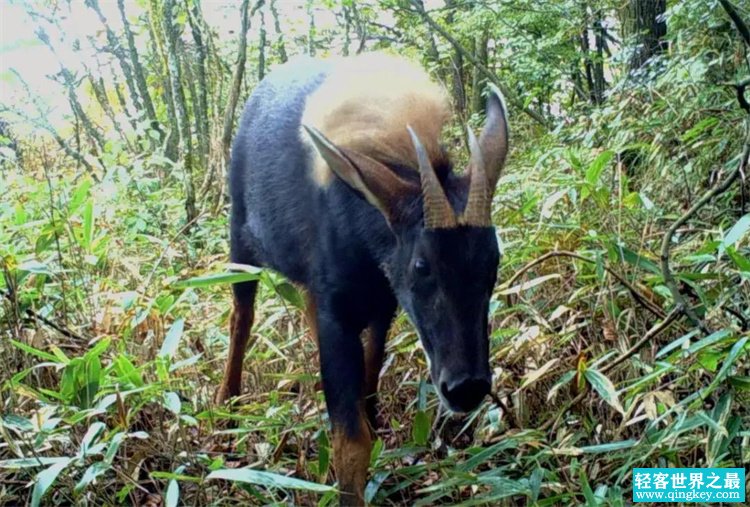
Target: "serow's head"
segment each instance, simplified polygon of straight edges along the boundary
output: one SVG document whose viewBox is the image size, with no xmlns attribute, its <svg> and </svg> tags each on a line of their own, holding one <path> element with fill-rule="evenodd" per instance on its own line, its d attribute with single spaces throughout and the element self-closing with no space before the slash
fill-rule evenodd
<svg viewBox="0 0 750 507">
<path fill-rule="evenodd" d="M 491 372 L 489 362 L 488 315 L 490 297 L 496 281 L 500 254 L 496 233 L 491 221 L 491 201 L 508 149 L 508 130 L 506 109 L 500 91 L 492 87 L 488 98 L 486 123 L 478 140 L 469 129 L 470 163 L 463 175 L 450 173 L 438 175 L 416 132 L 409 127 L 404 128 L 411 138 L 419 171 L 411 174 L 356 151 L 336 146 L 315 129 L 306 127 L 317 149 L 333 171 L 382 213 L 396 238 L 385 257 L 383 269 L 399 302 L 415 325 L 427 354 L 432 380 L 444 404 L 453 412 L 467 412 L 476 408 L 491 390 Z"/>
</svg>

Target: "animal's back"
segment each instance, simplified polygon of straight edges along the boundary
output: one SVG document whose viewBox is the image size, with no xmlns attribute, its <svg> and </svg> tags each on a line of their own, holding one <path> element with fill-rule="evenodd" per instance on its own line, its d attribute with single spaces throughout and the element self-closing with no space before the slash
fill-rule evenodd
<svg viewBox="0 0 750 507">
<path fill-rule="evenodd" d="M 238 133 L 234 141 L 229 179 L 232 206 L 231 227 L 231 257 L 233 262 L 270 266 L 296 281 L 306 283 L 308 276 L 308 267 L 301 252 L 309 252 L 315 233 L 315 223 L 309 215 L 315 212 L 317 188 L 309 177 L 310 149 L 300 138 L 300 126 L 307 96 L 320 85 L 329 69 L 327 63 L 307 58 L 299 58 L 279 67 L 258 85 L 245 106 Z"/>
<path fill-rule="evenodd" d="M 256 88 L 247 103 L 233 147 L 230 180 L 232 204 L 232 261 L 270 266 L 295 281 L 307 284 L 321 224 L 329 225 L 343 218 L 351 222 L 361 218 L 365 229 L 371 226 L 372 217 L 386 225 L 377 212 L 344 185 L 331 185 L 333 176 L 304 133 L 302 123 L 317 128 L 338 146 L 352 149 L 384 162 L 417 169 L 416 157 L 406 126 L 410 125 L 420 136 L 435 166 L 443 169 L 440 133 L 450 114 L 447 95 L 442 87 L 434 83 L 422 68 L 402 58 L 376 53 L 356 57 L 325 60 L 299 58 L 275 69 Z M 350 232 L 359 230 L 350 223 L 343 227 Z M 343 214 L 339 208 L 350 205 L 354 207 Z M 349 246 L 353 247 L 358 238 L 348 238 Z"/>
</svg>

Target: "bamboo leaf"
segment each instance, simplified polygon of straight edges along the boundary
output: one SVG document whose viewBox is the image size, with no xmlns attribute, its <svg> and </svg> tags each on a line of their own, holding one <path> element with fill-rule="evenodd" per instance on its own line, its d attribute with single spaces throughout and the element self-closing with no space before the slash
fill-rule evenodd
<svg viewBox="0 0 750 507">
<path fill-rule="evenodd" d="M 159 357 L 172 358 L 176 351 L 183 333 L 184 327 L 184 319 L 180 318 L 174 321 L 166 335 L 163 342 L 158 355 Z"/>
<path fill-rule="evenodd" d="M 425 446 L 428 440 L 430 432 L 430 420 L 427 414 L 424 410 L 418 410 L 415 416 L 412 431 L 412 437 L 416 445 Z"/>
<path fill-rule="evenodd" d="M 598 155 L 595 159 L 589 166 L 586 171 L 586 182 L 593 186 L 597 183 L 604 169 L 614 156 L 614 152 L 611 150 L 606 150 Z"/>
<path fill-rule="evenodd" d="M 273 488 L 301 490 L 323 493 L 334 490 L 331 486 L 323 485 L 270 472 L 254 470 L 249 468 L 241 468 L 239 469 L 222 469 L 212 472 L 207 476 L 206 480 L 214 480 L 219 479 L 256 485 Z"/>
<path fill-rule="evenodd" d="M 722 241 L 720 251 L 734 245 L 743 238 L 748 231 L 750 231 L 750 212 L 740 218 L 736 224 L 729 230 Z"/>
<path fill-rule="evenodd" d="M 586 379 L 589 383 L 606 402 L 622 414 L 624 414 L 624 410 L 620 402 L 615 388 L 611 381 L 606 376 L 594 369 L 588 368 L 584 373 Z"/>
<path fill-rule="evenodd" d="M 41 500 L 45 493 L 52 485 L 63 470 L 69 465 L 72 460 L 69 458 L 54 464 L 38 474 L 36 477 L 32 494 L 31 507 L 37 507 L 41 504 Z"/>
<path fill-rule="evenodd" d="M 175 286 L 179 288 L 200 288 L 223 284 L 231 284 L 257 280 L 261 277 L 262 268 L 256 268 L 256 272 L 247 271 L 245 272 L 223 272 L 200 276 L 177 282 Z"/>
<path fill-rule="evenodd" d="M 550 280 L 562 278 L 560 274 L 555 273 L 541 276 L 534 279 L 512 287 L 507 289 L 502 290 L 497 293 L 500 295 L 515 295 L 542 284 Z"/>
</svg>

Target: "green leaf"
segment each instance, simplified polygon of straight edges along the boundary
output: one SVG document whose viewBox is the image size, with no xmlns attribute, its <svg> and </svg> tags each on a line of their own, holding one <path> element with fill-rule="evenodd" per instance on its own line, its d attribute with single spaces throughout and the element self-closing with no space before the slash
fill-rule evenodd
<svg viewBox="0 0 750 507">
<path fill-rule="evenodd" d="M 86 203 L 83 212 L 83 225 L 82 246 L 87 252 L 91 252 L 91 246 L 93 242 L 94 228 L 94 206 L 93 199 L 89 199 Z"/>
<path fill-rule="evenodd" d="M 682 137 L 682 142 L 687 142 L 693 139 L 698 136 L 703 132 L 711 128 L 718 123 L 719 123 L 719 119 L 715 117 L 708 117 L 700 121 L 695 125 L 685 132 Z"/>
<path fill-rule="evenodd" d="M 584 467 L 580 467 L 579 472 L 579 480 L 581 481 L 584 498 L 586 499 L 586 505 L 590 507 L 600 505 L 600 503 L 595 496 L 587 478 Z"/>
<path fill-rule="evenodd" d="M 102 379 L 102 375 L 101 362 L 97 355 L 84 361 L 82 366 L 79 371 L 79 375 L 77 379 L 78 389 L 76 396 L 76 405 L 82 408 L 88 408 L 92 407 Z"/>
<path fill-rule="evenodd" d="M 318 477 L 321 481 L 324 480 L 328 473 L 330 465 L 330 444 L 326 430 L 321 430 L 318 435 L 317 441 L 318 445 Z"/>
<path fill-rule="evenodd" d="M 608 404 L 624 415 L 624 410 L 620 402 L 615 388 L 611 381 L 606 376 L 594 369 L 588 368 L 584 373 L 586 379 L 590 384 Z"/>
<path fill-rule="evenodd" d="M 661 269 L 655 263 L 644 256 L 633 251 L 622 245 L 613 244 L 610 251 L 618 258 L 622 261 L 655 274 L 661 275 Z"/>
<path fill-rule="evenodd" d="M 498 294 L 504 296 L 518 294 L 542 284 L 550 280 L 563 278 L 560 274 L 556 273 L 544 275 L 503 290 L 499 291 Z"/>
<path fill-rule="evenodd" d="M 560 377 L 558 381 L 552 386 L 548 392 L 547 397 L 547 401 L 550 401 L 555 398 L 559 390 L 563 387 L 571 382 L 575 378 L 576 372 L 574 371 L 568 371 Z"/>
<path fill-rule="evenodd" d="M 733 331 L 729 329 L 724 329 L 719 331 L 715 332 L 704 338 L 696 342 L 689 347 L 687 353 L 692 354 L 704 348 L 721 341 L 733 334 Z"/>
<path fill-rule="evenodd" d="M 179 500 L 179 486 L 176 480 L 170 480 L 166 491 L 165 500 L 165 507 L 177 507 Z"/>
<path fill-rule="evenodd" d="M 720 251 L 734 245 L 750 230 L 750 213 L 741 217 L 738 221 L 727 233 L 722 241 Z"/>
<path fill-rule="evenodd" d="M 136 387 L 140 387 L 144 385 L 142 377 L 140 373 L 124 353 L 117 356 L 114 362 L 115 369 L 120 377 L 128 381 Z"/>
<path fill-rule="evenodd" d="M 415 416 L 412 431 L 412 438 L 417 445 L 424 446 L 428 440 L 430 432 L 430 418 L 424 410 L 418 410 Z"/>
<path fill-rule="evenodd" d="M 502 451 L 518 447 L 518 442 L 511 439 L 505 439 L 481 450 L 465 461 L 456 467 L 458 471 L 465 472 L 470 472 L 475 468 L 484 464 L 490 463 L 493 457 Z"/>
<path fill-rule="evenodd" d="M 177 507 L 179 502 L 179 493 L 180 495 L 179 485 L 176 478 L 174 478 L 169 481 L 167 489 L 165 495 L 165 507 Z M 185 466 L 179 466 L 175 472 L 176 474 L 180 474 L 184 470 Z"/>
<path fill-rule="evenodd" d="M 32 273 L 37 274 L 43 274 L 52 276 L 53 274 L 46 264 L 35 260 L 29 260 L 19 265 L 17 268 L 20 271 Z"/>
<path fill-rule="evenodd" d="M 25 352 L 38 357 L 55 363 L 60 364 L 61 362 L 55 355 L 45 352 L 30 346 L 18 341 L 11 339 L 11 343 L 16 347 Z"/>
<path fill-rule="evenodd" d="M 59 474 L 68 466 L 72 459 L 69 458 L 64 461 L 59 462 L 54 464 L 38 474 L 36 477 L 32 495 L 31 503 L 32 507 L 38 507 L 44 494 L 55 481 Z"/>
<path fill-rule="evenodd" d="M 736 342 L 730 351 L 723 363 L 721 368 L 707 389 L 708 392 L 713 389 L 728 376 L 730 370 L 741 353 L 743 353 L 745 346 L 750 338 L 746 336 Z"/>
<path fill-rule="evenodd" d="M 190 366 L 198 362 L 204 354 L 197 354 L 182 360 L 172 363 L 169 368 L 169 373 L 185 367 Z"/>
<path fill-rule="evenodd" d="M 221 469 L 210 473 L 206 479 L 211 480 L 219 479 L 231 481 L 251 484 L 274 488 L 301 490 L 323 493 L 334 490 L 331 486 L 316 483 L 298 479 L 270 472 L 254 470 L 249 468 L 241 468 L 237 469 Z"/>
<path fill-rule="evenodd" d="M 159 357 L 173 357 L 179 344 L 179 341 L 183 333 L 184 327 L 184 319 L 181 318 L 174 321 L 165 337 L 162 345 L 158 354 Z"/>
<path fill-rule="evenodd" d="M 108 446 L 107 451 L 105 455 L 104 461 L 110 464 L 112 463 L 121 444 L 123 440 L 127 437 L 126 433 L 122 432 L 117 432 L 111 439 Z"/>
<path fill-rule="evenodd" d="M 91 424 L 86 433 L 82 439 L 79 454 L 82 458 L 86 456 L 91 445 L 100 434 L 104 430 L 106 429 L 106 425 L 99 421 L 98 421 Z"/>
<path fill-rule="evenodd" d="M 590 164 L 586 171 L 586 182 L 593 186 L 597 183 L 604 169 L 614 156 L 614 152 L 610 149 L 599 154 L 595 160 Z"/>
<path fill-rule="evenodd" d="M 75 493 L 80 493 L 84 489 L 98 477 L 107 471 L 111 466 L 111 464 L 101 461 L 103 462 L 97 462 L 88 467 L 79 481 L 74 488 Z"/>
<path fill-rule="evenodd" d="M 68 210 L 69 214 L 72 214 L 79 208 L 86 198 L 93 183 L 91 179 L 85 176 L 84 178 L 79 186 L 75 189 L 71 198 L 68 205 Z"/>
<path fill-rule="evenodd" d="M 386 479 L 391 475 L 391 471 L 382 471 L 382 470 L 374 473 L 371 479 L 368 483 L 365 489 L 365 500 L 368 504 L 372 503 L 375 496 Z"/>
<path fill-rule="evenodd" d="M 668 354 L 672 351 L 680 347 L 682 347 L 692 338 L 700 333 L 700 329 L 695 329 L 690 332 L 671 342 L 658 351 L 655 358 L 660 358 Z"/>
<path fill-rule="evenodd" d="M 163 398 L 163 403 L 165 407 L 170 411 L 176 415 L 179 415 L 181 410 L 181 402 L 179 396 L 175 392 L 169 391 L 164 393 Z"/>
<path fill-rule="evenodd" d="M 206 287 L 221 284 L 231 284 L 256 280 L 260 278 L 262 272 L 262 268 L 253 268 L 258 271 L 229 272 L 225 272 L 206 275 L 192 278 L 178 282 L 174 285 L 179 288 L 193 288 Z"/>
<path fill-rule="evenodd" d="M 275 286 L 277 293 L 285 300 L 297 308 L 304 309 L 305 306 L 303 298 L 298 290 L 291 283 L 287 282 L 283 282 Z"/>
<path fill-rule="evenodd" d="M 740 254 L 732 247 L 726 249 L 726 253 L 728 257 L 732 260 L 739 269 L 743 271 L 750 272 L 750 258 L 744 256 Z"/>
<path fill-rule="evenodd" d="M 84 358 L 89 358 L 101 355 L 105 351 L 106 351 L 112 341 L 108 337 L 100 340 L 85 354 Z"/>
<path fill-rule="evenodd" d="M 72 459 L 68 457 L 32 457 L 28 458 L 10 459 L 0 461 L 0 468 L 15 469 L 29 468 L 62 463 L 67 463 Z"/>
<path fill-rule="evenodd" d="M 62 399 L 81 408 L 88 408 L 92 407 L 102 379 L 102 375 L 101 362 L 98 355 L 90 355 L 90 352 L 83 357 L 74 358 L 65 366 L 60 383 L 60 389 L 59 393 Z"/>
<path fill-rule="evenodd" d="M 729 383 L 735 388 L 744 391 L 750 391 L 750 376 L 729 376 L 728 379 Z"/>
<path fill-rule="evenodd" d="M 608 453 L 614 451 L 631 448 L 638 444 L 639 441 L 632 439 L 604 444 L 579 447 L 580 450 L 584 453 L 598 454 L 599 453 Z M 588 371 L 594 371 L 593 369 Z"/>
<path fill-rule="evenodd" d="M 370 461 L 370 466 L 375 467 L 380 457 L 384 450 L 385 446 L 384 442 L 381 438 L 377 438 L 374 442 L 372 447 Z"/>
</svg>

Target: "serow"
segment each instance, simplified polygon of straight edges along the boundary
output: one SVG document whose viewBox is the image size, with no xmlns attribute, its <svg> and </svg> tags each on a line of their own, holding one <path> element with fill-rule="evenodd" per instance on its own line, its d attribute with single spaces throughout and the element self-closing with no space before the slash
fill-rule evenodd
<svg viewBox="0 0 750 507">
<path fill-rule="evenodd" d="M 248 99 L 233 146 L 229 182 L 231 201 L 231 262 L 269 267 L 305 288 L 308 321 L 318 343 L 323 386 L 333 436 L 334 466 L 343 505 L 363 505 L 372 434 L 377 415 L 376 396 L 386 337 L 398 304 L 404 309 L 417 331 L 427 355 L 431 379 L 443 403 L 455 413 L 474 410 L 491 390 L 487 313 L 501 254 L 491 218 L 491 199 L 508 151 L 507 111 L 500 91 L 490 86 L 486 107 L 486 121 L 478 139 L 468 129 L 469 162 L 462 174 L 455 172 L 440 137 L 451 116 L 449 94 L 421 68 L 402 58 L 375 53 L 356 57 L 326 60 L 298 59 L 279 67 L 260 83 Z M 243 356 L 250 338 L 257 281 L 235 283 L 229 352 L 218 402 L 240 394 Z"/>
</svg>

